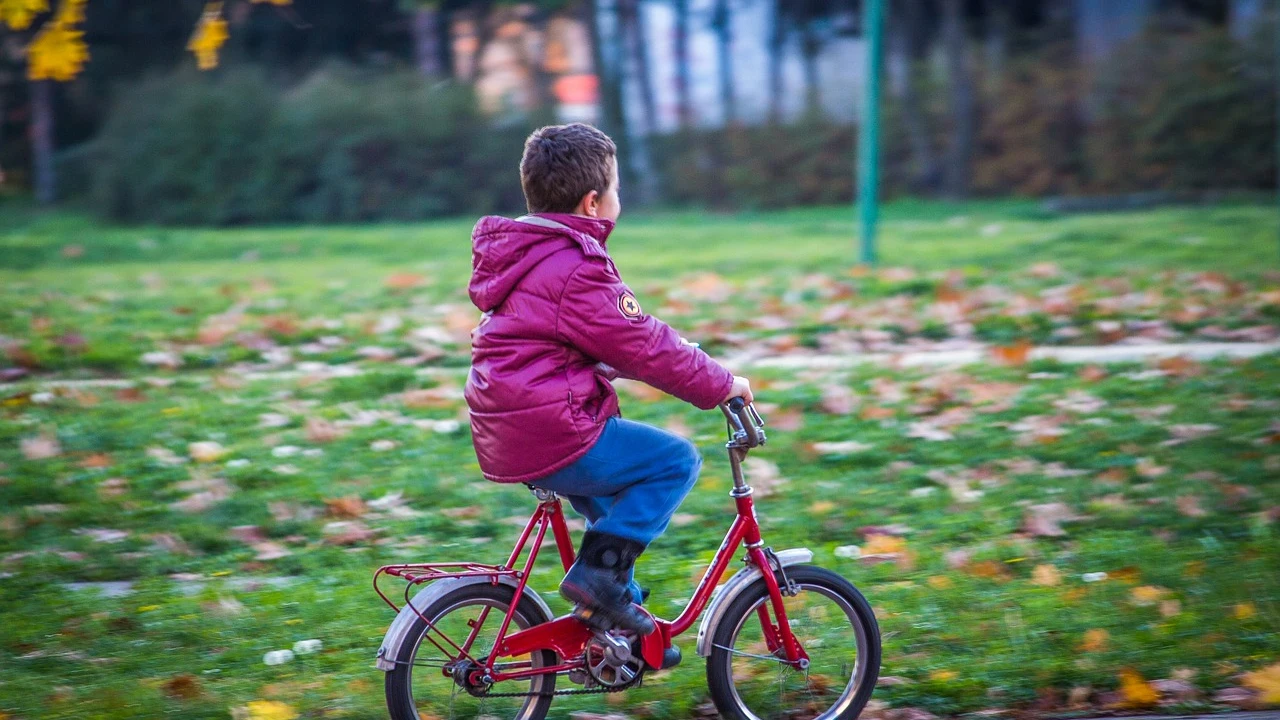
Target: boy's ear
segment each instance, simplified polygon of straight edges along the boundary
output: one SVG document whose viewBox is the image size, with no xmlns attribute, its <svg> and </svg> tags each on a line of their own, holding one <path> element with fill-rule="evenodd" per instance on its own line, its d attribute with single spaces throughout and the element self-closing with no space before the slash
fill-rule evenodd
<svg viewBox="0 0 1280 720">
<path fill-rule="evenodd" d="M 598 217 L 599 192 L 595 190 L 591 190 L 582 197 L 578 205 L 575 209 L 574 214 L 594 217 Z"/>
</svg>

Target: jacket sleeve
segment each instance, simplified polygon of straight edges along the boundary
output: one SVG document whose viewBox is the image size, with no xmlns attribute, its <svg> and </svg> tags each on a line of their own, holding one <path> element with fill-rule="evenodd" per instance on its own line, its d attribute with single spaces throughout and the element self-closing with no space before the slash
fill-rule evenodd
<svg viewBox="0 0 1280 720">
<path fill-rule="evenodd" d="M 557 319 L 557 332 L 563 340 L 593 358 L 615 368 L 621 376 L 639 380 L 705 410 L 713 408 L 727 396 L 732 386 L 733 375 L 701 350 L 683 341 L 671 327 L 651 315 L 644 314 L 630 289 L 621 281 L 610 263 L 588 257 L 570 277 L 561 298 Z"/>
</svg>

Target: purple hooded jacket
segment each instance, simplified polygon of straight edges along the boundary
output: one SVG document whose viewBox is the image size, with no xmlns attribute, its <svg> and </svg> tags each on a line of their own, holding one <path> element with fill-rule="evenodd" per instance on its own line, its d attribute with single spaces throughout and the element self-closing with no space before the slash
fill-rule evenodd
<svg viewBox="0 0 1280 720">
<path fill-rule="evenodd" d="M 643 311 L 629 288 L 623 283 L 604 245 L 615 223 L 585 216 L 546 213 L 533 217 L 568 227 L 546 227 L 495 216 L 483 217 L 473 229 L 473 273 L 469 287 L 470 300 L 485 314 L 472 334 L 472 365 L 465 388 L 475 449 L 484 477 L 495 482 L 527 482 L 549 475 L 582 457 L 599 437 L 608 418 L 619 414 L 617 397 L 601 362 L 616 369 L 618 374 L 644 382 L 703 409 L 711 409 L 726 397 L 732 386 L 732 374 L 700 350 L 683 342 L 674 329 Z"/>
</svg>

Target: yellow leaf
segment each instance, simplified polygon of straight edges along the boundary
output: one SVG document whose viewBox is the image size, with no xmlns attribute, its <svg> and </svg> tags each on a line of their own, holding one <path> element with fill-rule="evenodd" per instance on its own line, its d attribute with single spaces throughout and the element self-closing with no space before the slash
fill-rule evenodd
<svg viewBox="0 0 1280 720">
<path fill-rule="evenodd" d="M 207 5 L 186 48 L 196 55 L 198 67 L 202 70 L 208 70 L 218 67 L 218 51 L 229 37 L 226 22 L 221 16 L 222 2 L 214 2 Z"/>
<path fill-rule="evenodd" d="M 1105 649 L 1109 640 L 1109 633 L 1104 629 L 1091 629 L 1086 632 L 1082 641 L 1078 649 L 1084 652 L 1098 652 Z"/>
<path fill-rule="evenodd" d="M 942 682 L 947 682 L 955 679 L 958 675 L 955 671 L 947 670 L 936 670 L 931 672 L 929 676 L 931 680 Z"/>
<path fill-rule="evenodd" d="M 83 22 L 85 18 L 84 7 L 87 0 L 63 0 L 54 21 L 68 24 L 72 24 L 78 22 Z"/>
<path fill-rule="evenodd" d="M 1061 579 L 1061 574 L 1054 565 L 1048 564 L 1039 564 L 1033 569 L 1032 576 L 1032 583 L 1043 586 L 1055 586 L 1059 584 Z"/>
<path fill-rule="evenodd" d="M 1130 669 L 1125 669 L 1120 672 L 1121 685 L 1120 690 L 1122 699 L 1118 705 L 1130 708 L 1138 708 L 1152 706 L 1159 700 L 1159 694 L 1137 671 Z"/>
<path fill-rule="evenodd" d="M 809 512 L 813 514 L 824 514 L 834 509 L 836 505 L 830 501 L 819 501 L 812 504 L 809 509 Z"/>
<path fill-rule="evenodd" d="M 298 713 L 289 705 L 280 701 L 268 700 L 259 700 L 247 702 L 248 715 L 251 720 L 293 720 L 298 717 Z"/>
<path fill-rule="evenodd" d="M 1164 599 L 1168 592 L 1166 589 L 1154 586 L 1141 586 L 1131 589 L 1131 599 L 1134 604 L 1140 606 L 1147 606 L 1152 605 Z"/>
<path fill-rule="evenodd" d="M 934 575 L 936 576 L 930 576 L 926 581 L 930 586 L 936 589 L 943 590 L 951 588 L 953 585 L 952 581 L 947 576 Z"/>
<path fill-rule="evenodd" d="M 1239 603 L 1234 606 L 1234 615 L 1237 620 L 1246 620 L 1252 618 L 1256 613 L 1256 608 L 1252 602 L 1242 602 L 1244 603 Z"/>
<path fill-rule="evenodd" d="M 62 82 L 70 81 L 81 71 L 89 56 L 88 48 L 83 39 L 84 32 L 72 28 L 59 18 L 45 24 L 27 48 L 28 58 L 28 79 L 33 80 L 43 80 L 50 79 Z"/>
<path fill-rule="evenodd" d="M 23 30 L 29 27 L 34 17 L 38 14 L 48 9 L 47 0 L 0 0 L 0 19 L 14 30 Z"/>
<path fill-rule="evenodd" d="M 1257 690 L 1261 693 L 1260 700 L 1263 704 L 1274 705 L 1280 705 L 1280 663 L 1276 663 L 1256 671 L 1244 674 L 1244 684 L 1253 689 Z"/>
<path fill-rule="evenodd" d="M 889 535 L 877 534 L 872 534 L 867 537 L 867 541 L 863 548 L 863 555 L 890 554 L 903 552 L 906 548 L 905 540 L 899 537 Z"/>
</svg>

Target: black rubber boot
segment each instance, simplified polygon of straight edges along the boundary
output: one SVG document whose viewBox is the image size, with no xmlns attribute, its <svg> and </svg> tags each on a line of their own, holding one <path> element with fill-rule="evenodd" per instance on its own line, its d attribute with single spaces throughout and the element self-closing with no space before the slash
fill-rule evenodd
<svg viewBox="0 0 1280 720">
<path fill-rule="evenodd" d="M 589 529 L 585 535 L 578 557 L 567 573 L 559 588 L 562 596 L 576 605 L 575 615 L 592 626 L 602 630 L 617 629 L 631 630 L 642 636 L 652 633 L 656 628 L 652 619 L 632 603 L 632 593 L 626 581 L 628 572 L 645 547 L 642 543 Z"/>
</svg>

